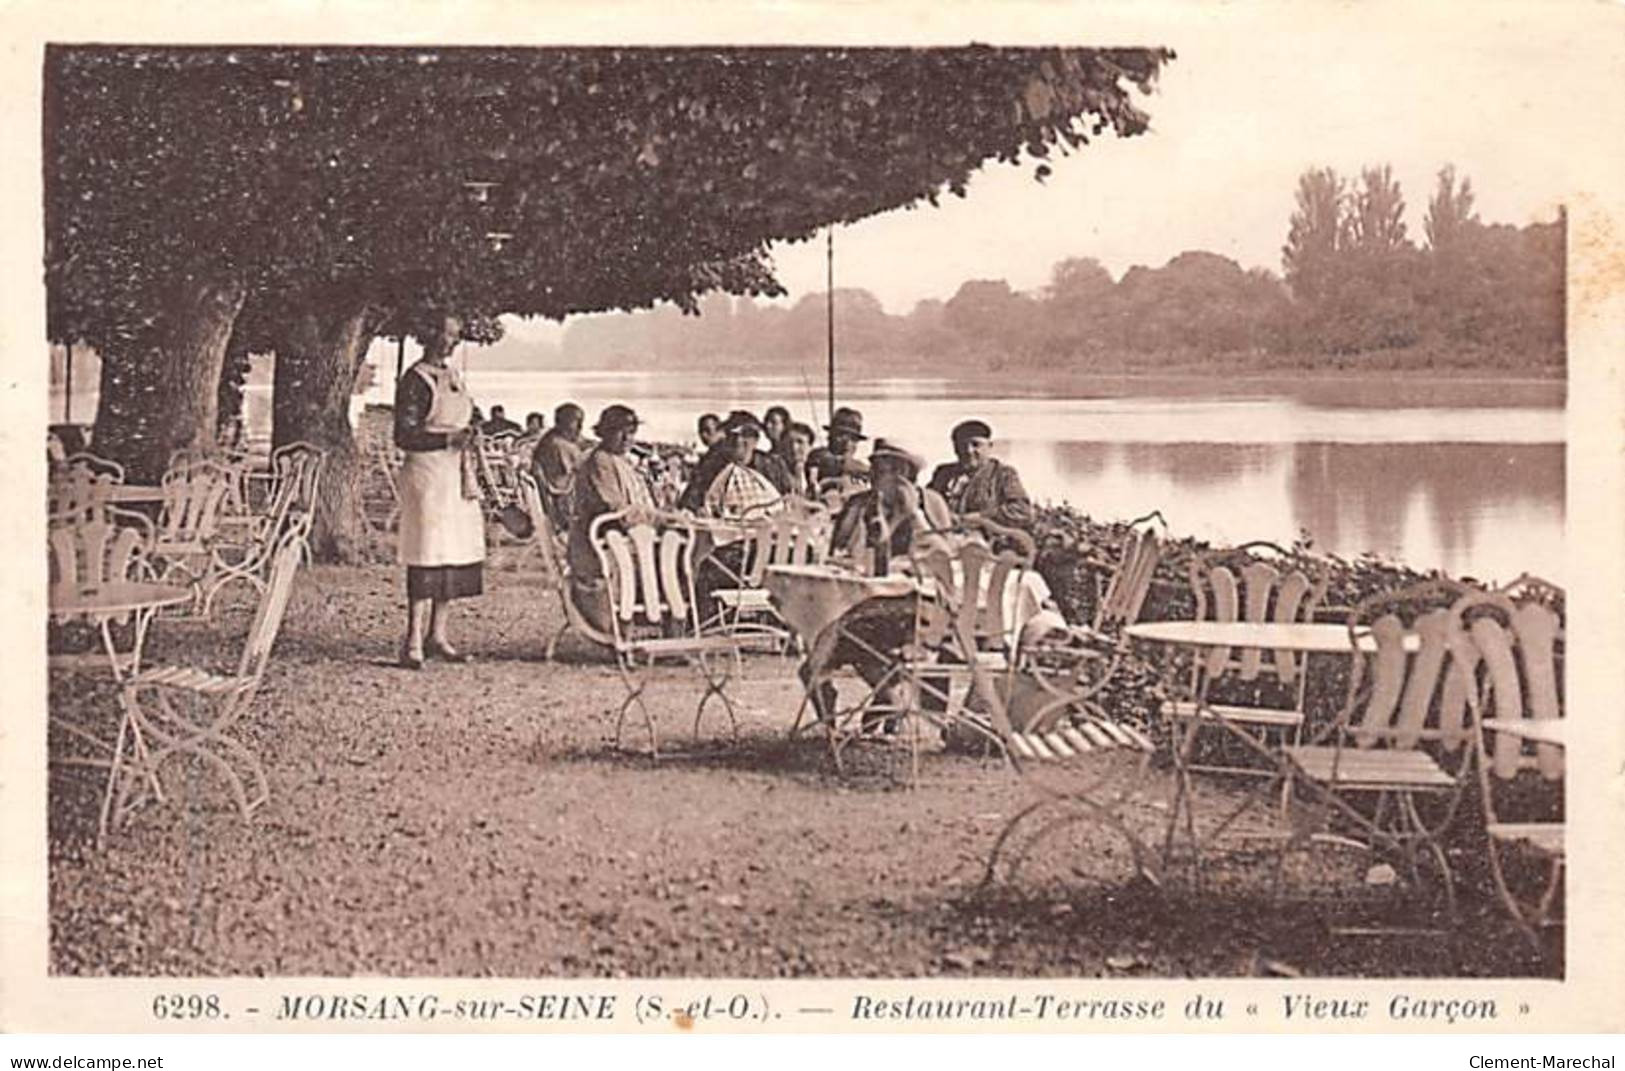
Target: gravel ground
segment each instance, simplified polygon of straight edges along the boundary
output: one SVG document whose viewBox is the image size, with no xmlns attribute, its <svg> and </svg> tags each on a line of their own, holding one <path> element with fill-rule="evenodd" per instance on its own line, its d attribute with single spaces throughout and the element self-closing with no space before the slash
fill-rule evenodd
<svg viewBox="0 0 1625 1071">
<path fill-rule="evenodd" d="M 1267 864 L 1243 861 L 1214 872 L 1205 888 L 1136 879 L 1124 844 L 1095 825 L 1071 824 L 1046 841 L 1015 878 L 980 886 L 989 851 L 1006 820 L 1035 797 L 1032 787 L 997 762 L 930 752 L 911 788 L 906 750 L 856 745 L 846 777 L 837 777 L 818 738 L 785 736 L 800 695 L 789 661 L 757 655 L 734 691 L 742 706 L 737 746 L 715 706 L 697 740 L 690 736 L 699 678 L 678 666 L 656 669 L 664 756 L 659 763 L 611 747 L 609 718 L 622 693 L 613 667 L 582 642 L 566 638 L 557 663 L 542 661 L 542 646 L 561 618 L 545 578 L 505 547 L 488 570 L 486 597 L 462 604 L 452 636 L 479 661 L 413 673 L 391 667 L 403 615 L 398 569 L 318 567 L 302 572 L 266 683 L 240 734 L 264 760 L 273 796 L 245 825 L 208 769 L 176 764 L 171 805 L 142 809 L 98 851 L 94 836 L 100 781 L 68 766 L 51 777 L 49 861 L 52 971 L 88 975 L 688 976 L 1128 976 L 1339 975 L 1510 976 L 1561 973 L 1561 961 L 1533 957 L 1479 889 L 1464 890 L 1461 919 L 1446 939 L 1334 936 L 1328 927 L 1379 919 L 1427 925 L 1420 891 L 1365 883 L 1367 860 L 1323 851 L 1290 867 L 1284 901 L 1271 901 Z M 159 621 L 148 663 L 235 657 L 247 610 L 236 606 L 210 627 Z M 105 681 L 53 680 L 53 708 L 112 729 L 114 699 Z M 1150 837 L 1163 821 L 1168 775 L 1151 769 L 1128 808 L 1131 823 Z M 1204 811 L 1235 790 L 1204 781 Z M 642 726 L 628 722 L 627 744 L 643 747 Z"/>
</svg>

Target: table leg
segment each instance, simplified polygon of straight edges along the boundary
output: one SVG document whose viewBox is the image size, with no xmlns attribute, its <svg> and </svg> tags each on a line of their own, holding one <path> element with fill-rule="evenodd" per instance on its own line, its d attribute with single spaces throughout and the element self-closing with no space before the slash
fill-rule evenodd
<svg viewBox="0 0 1625 1071">
<path fill-rule="evenodd" d="M 1175 768 L 1167 824 L 1163 839 L 1161 864 L 1165 873 L 1173 866 L 1176 838 L 1183 824 L 1193 865 L 1199 872 L 1201 853 L 1194 820 L 1194 798 L 1189 763 L 1196 735 L 1194 727 L 1184 727 L 1180 718 L 1170 717 L 1168 723 L 1170 738 L 1170 754 Z M 1163 692 L 1171 697 L 1188 695 L 1193 703 L 1199 700 L 1203 689 L 1201 684 L 1181 683 L 1177 652 L 1169 651 L 1161 659 Z"/>
<path fill-rule="evenodd" d="M 111 618 L 104 617 L 98 625 L 105 650 L 108 656 L 115 681 L 122 684 L 125 680 L 139 673 L 145 638 L 156 609 L 151 607 L 132 610 L 132 619 L 134 623 L 134 635 L 127 668 L 120 666 L 123 660 L 114 643 L 111 631 Z"/>
</svg>

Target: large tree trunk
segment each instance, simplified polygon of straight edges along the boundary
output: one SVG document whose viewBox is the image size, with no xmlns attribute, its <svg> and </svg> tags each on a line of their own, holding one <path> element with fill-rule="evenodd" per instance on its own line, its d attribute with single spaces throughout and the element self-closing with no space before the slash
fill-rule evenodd
<svg viewBox="0 0 1625 1071">
<path fill-rule="evenodd" d="M 124 464 L 129 482 L 156 484 L 167 467 L 171 454 L 179 448 L 206 448 L 215 444 L 219 382 L 226 348 L 247 290 L 238 280 L 190 278 L 180 284 L 149 329 L 139 334 L 126 351 L 103 354 L 100 401 L 94 430 L 93 449 L 98 454 Z"/>
<path fill-rule="evenodd" d="M 355 563 L 367 545 L 367 526 L 362 510 L 359 463 L 348 411 L 357 373 L 379 320 L 367 306 L 354 306 L 308 309 L 293 316 L 276 353 L 273 394 L 273 446 L 308 441 L 326 452 L 311 546 L 317 561 Z"/>
</svg>

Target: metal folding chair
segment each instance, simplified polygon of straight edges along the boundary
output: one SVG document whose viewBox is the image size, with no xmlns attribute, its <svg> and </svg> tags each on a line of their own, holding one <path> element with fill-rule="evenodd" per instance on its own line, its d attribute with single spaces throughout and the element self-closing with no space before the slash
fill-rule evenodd
<svg viewBox="0 0 1625 1071">
<path fill-rule="evenodd" d="M 266 485 L 265 509 L 226 529 L 215 541 L 198 582 L 200 591 L 199 615 L 210 617 L 215 597 L 228 583 L 241 580 L 263 594 L 277 548 L 289 531 L 296 533 L 302 553 L 309 557 L 309 540 L 326 453 L 308 443 L 300 442 L 279 447 L 272 455 L 270 471 L 250 478 Z"/>
<path fill-rule="evenodd" d="M 60 606 L 68 601 L 62 595 L 77 590 L 93 590 L 125 582 L 155 582 L 158 571 L 154 559 L 155 530 L 150 519 L 143 514 L 103 506 L 88 516 L 49 524 L 47 534 L 49 558 L 48 603 Z M 85 620 L 98 630 L 107 659 L 116 676 L 139 664 L 151 615 L 135 609 L 72 615 Z M 53 669 L 76 670 L 98 665 L 98 659 L 69 654 L 51 656 L 47 662 Z M 111 626 L 134 624 L 130 650 L 121 654 L 115 642 Z M 61 625 L 70 618 L 53 609 L 52 620 Z"/>
<path fill-rule="evenodd" d="M 1454 819 L 1472 757 L 1470 702 L 1479 655 L 1462 627 L 1459 603 L 1474 594 L 1459 583 L 1432 581 L 1364 599 L 1348 617 L 1351 660 L 1347 698 L 1336 719 L 1316 732 L 1309 743 L 1281 748 L 1282 770 L 1288 777 L 1289 807 L 1306 807 L 1294 816 L 1294 836 L 1283 841 L 1281 858 L 1310 839 L 1343 840 L 1396 857 L 1419 884 L 1424 855 L 1436 863 L 1450 912 L 1454 912 L 1454 876 L 1439 838 Z M 1422 800 L 1431 803 L 1432 817 L 1423 813 Z M 1353 837 L 1326 834 L 1343 829 Z"/>
<path fill-rule="evenodd" d="M 1032 716 L 1029 726 L 1039 730 L 1053 728 L 1070 709 L 1086 717 L 1106 717 L 1095 698 L 1110 685 L 1131 647 L 1122 629 L 1138 620 L 1150 592 L 1164 545 L 1154 522 L 1160 522 L 1166 535 L 1166 523 L 1158 512 L 1130 521 L 1116 566 L 1097 596 L 1093 618 L 1087 626 L 1071 626 L 1061 632 L 1023 641 L 1019 650 L 1021 669 L 1049 698 Z"/>
<path fill-rule="evenodd" d="M 1243 728 L 1265 744 L 1274 733 L 1288 744 L 1298 743 L 1304 721 L 1307 680 L 1304 656 L 1292 651 L 1216 648 L 1198 654 L 1191 668 L 1190 699 L 1168 701 L 1161 712 L 1187 734 L 1179 745 L 1194 753 L 1203 730 L 1215 727 L 1215 719 L 1222 718 L 1232 729 Z M 1252 542 L 1196 558 L 1189 569 L 1197 620 L 1291 623 L 1312 621 L 1328 586 L 1324 574 L 1271 542 Z M 1187 770 L 1273 777 L 1276 770 L 1267 766 L 1245 766 L 1214 761 L 1189 763 Z"/>
<path fill-rule="evenodd" d="M 532 544 L 541 558 L 548 582 L 554 589 L 559 599 L 564 621 L 548 640 L 544 650 L 544 660 L 552 661 L 558 644 L 566 633 L 573 630 L 599 646 L 613 649 L 614 637 L 599 629 L 583 615 L 576 605 L 572 594 L 565 538 L 555 529 L 551 514 L 544 508 L 537 481 L 531 472 L 522 470 L 518 475 L 520 503 L 533 520 Z"/>
<path fill-rule="evenodd" d="M 1562 814 L 1522 814 L 1513 820 L 1505 813 L 1509 805 L 1497 799 L 1520 775 L 1531 774 L 1549 783 L 1563 778 L 1566 740 L 1562 690 L 1563 623 L 1556 609 L 1541 599 L 1562 593 L 1555 586 L 1530 578 L 1522 578 L 1499 593 L 1468 598 L 1458 607 L 1466 633 L 1479 657 L 1478 688 L 1468 694 L 1474 721 L 1479 789 L 1492 879 L 1504 906 L 1535 949 L 1542 949 L 1539 930 L 1560 916 L 1559 894 L 1565 873 L 1566 831 Z M 1509 857 L 1531 855 L 1547 872 L 1532 892 L 1518 884 L 1508 864 Z M 1510 595 L 1528 600 L 1515 603 Z"/>
<path fill-rule="evenodd" d="M 695 530 L 685 517 L 642 510 L 627 510 L 595 517 L 589 529 L 589 539 L 604 572 L 611 610 L 611 643 L 626 693 L 616 717 L 615 740 L 618 747 L 626 713 L 635 704 L 643 715 L 650 736 L 651 754 L 659 758 L 657 724 L 643 697 L 648 684 L 643 672 L 661 658 L 677 658 L 697 670 L 706 686 L 696 707 L 694 729 L 696 737 L 708 702 L 718 697 L 727 713 L 733 738 L 737 739 L 738 725 L 733 704 L 725 689 L 740 669 L 740 639 L 728 634 L 703 634 L 693 584 Z M 713 656 L 725 656 L 725 667 L 719 670 L 713 666 Z"/>
<path fill-rule="evenodd" d="M 752 520 L 744 551 L 744 559 L 736 587 L 718 589 L 712 593 L 720 608 L 717 626 L 724 631 L 747 634 L 765 634 L 780 643 L 788 642 L 789 634 L 778 620 L 768 592 L 763 585 L 767 569 L 776 565 L 806 565 L 822 563 L 827 557 L 831 523 L 827 511 L 815 504 L 799 503 L 794 507 Z"/>
<path fill-rule="evenodd" d="M 168 666 L 146 669 L 124 683 L 120 696 L 122 714 L 100 814 L 99 830 L 104 839 L 111 820 L 124 820 L 150 794 L 165 803 L 162 773 L 169 760 L 190 754 L 221 774 L 244 820 L 269 797 L 269 784 L 257 756 L 230 732 L 251 704 L 263 677 L 291 595 L 294 575 L 304 552 L 302 535 L 288 530 L 276 546 L 261 597 L 234 673 L 218 674 L 199 668 Z"/>
</svg>

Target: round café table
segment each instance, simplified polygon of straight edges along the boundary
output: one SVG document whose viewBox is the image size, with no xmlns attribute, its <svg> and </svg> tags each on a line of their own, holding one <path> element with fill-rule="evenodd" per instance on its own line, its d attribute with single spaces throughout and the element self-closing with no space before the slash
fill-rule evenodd
<svg viewBox="0 0 1625 1071">
<path fill-rule="evenodd" d="M 90 585 L 63 585 L 51 588 L 48 594 L 49 616 L 58 623 L 82 618 L 98 625 L 116 679 L 120 680 L 139 672 L 141 654 L 147 629 L 152 617 L 158 609 L 181 604 L 193 598 L 193 590 L 170 584 L 134 581 L 116 581 Z M 135 636 L 132 648 L 128 655 L 122 655 L 113 644 L 110 628 L 113 621 L 135 621 Z"/>
<path fill-rule="evenodd" d="M 1284 651 L 1309 656 L 1319 654 L 1346 655 L 1375 652 L 1378 647 L 1368 628 L 1361 626 L 1352 630 L 1345 624 L 1310 622 L 1272 622 L 1186 620 L 1130 624 L 1124 634 L 1134 640 L 1174 648 L 1198 650 L 1245 649 Z M 1189 761 L 1196 734 L 1194 726 L 1184 733 L 1181 741 L 1176 718 L 1170 724 L 1175 735 L 1170 750 L 1174 761 L 1176 785 L 1164 847 L 1165 860 L 1171 853 L 1177 830 L 1183 825 L 1195 861 L 1200 865 L 1201 843 L 1196 830 Z M 1283 758 L 1227 718 L 1216 713 L 1202 721 L 1219 726 L 1284 773 Z M 1171 694 L 1182 692 L 1194 705 L 1201 702 L 1193 680 L 1177 681 L 1178 674 L 1164 673 L 1164 681 Z M 1215 839 L 1253 803 L 1251 795 L 1218 825 L 1210 839 Z M 1408 654 L 1420 650 L 1420 636 L 1407 630 L 1402 639 L 1403 648 Z M 1308 672 L 1306 663 L 1299 672 Z"/>
<path fill-rule="evenodd" d="M 818 689 L 832 678 L 830 663 L 844 637 L 879 663 L 892 663 L 892 656 L 866 642 L 852 627 L 858 622 L 878 618 L 895 618 L 905 630 L 914 626 L 915 598 L 933 598 L 935 586 L 929 578 L 896 572 L 874 577 L 831 562 L 819 564 L 768 566 L 763 584 L 778 615 L 803 642 L 806 653 L 799 674 L 806 688 L 790 733 L 799 732 L 801 720 Z M 1011 571 L 1003 594 L 1007 644 L 1012 650 L 1023 626 L 1043 611 L 1051 591 L 1036 570 Z M 990 596 L 985 589 L 978 596 L 984 603 Z"/>
<path fill-rule="evenodd" d="M 139 673 L 142 650 L 150 621 L 158 609 L 185 603 L 194 597 L 193 590 L 168 584 L 133 581 L 117 581 L 91 585 L 61 585 L 51 588 L 48 594 L 49 614 L 54 621 L 61 622 L 82 618 L 98 626 L 115 680 L 121 682 Z M 49 720 L 63 730 L 111 755 L 116 747 L 84 727 L 52 713 Z M 128 654 L 119 653 L 113 641 L 111 627 L 112 623 L 134 619 L 134 641 Z M 74 759 L 65 761 L 82 765 L 106 765 L 111 759 Z M 75 664 L 70 656 L 66 659 L 52 659 L 52 663 L 62 667 Z"/>
<path fill-rule="evenodd" d="M 1311 654 L 1348 654 L 1356 648 L 1364 652 L 1373 652 L 1377 648 L 1368 628 L 1360 627 L 1353 632 L 1344 624 L 1227 621 L 1165 621 L 1128 625 L 1124 631 L 1130 638 L 1165 645 L 1210 648 L 1253 648 Z M 1413 653 L 1419 649 L 1419 637 L 1413 632 L 1404 636 L 1404 650 Z"/>
</svg>

